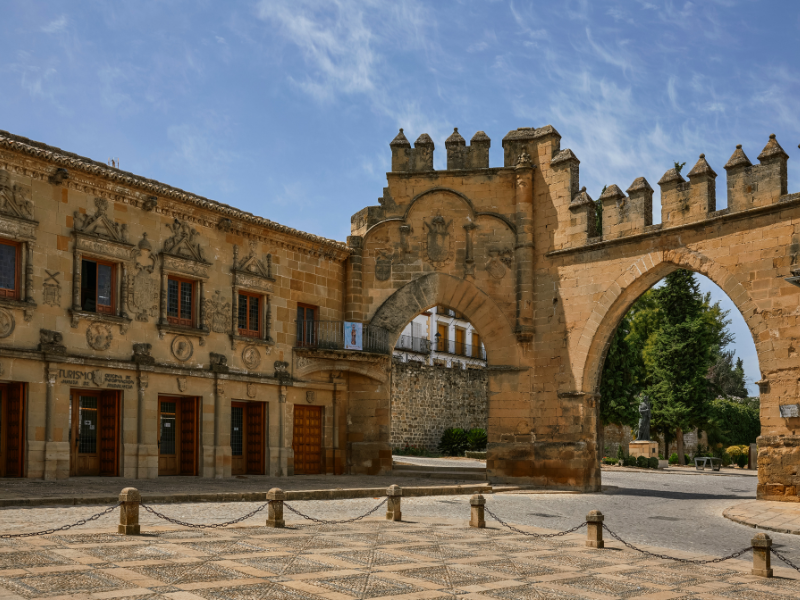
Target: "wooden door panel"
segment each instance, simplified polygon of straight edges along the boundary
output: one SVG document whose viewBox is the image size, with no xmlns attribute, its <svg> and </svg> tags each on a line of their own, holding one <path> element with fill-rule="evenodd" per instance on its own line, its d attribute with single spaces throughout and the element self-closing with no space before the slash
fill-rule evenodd
<svg viewBox="0 0 800 600">
<path fill-rule="evenodd" d="M 100 476 L 116 476 L 118 472 L 119 423 L 118 396 L 116 392 L 107 391 L 103 393 L 100 400 L 99 409 L 99 472 Z"/>
<path fill-rule="evenodd" d="M 9 384 L 2 389 L 3 399 L 2 408 L 4 413 L 2 417 L 2 425 L 4 432 L 4 446 L 2 454 L 4 455 L 3 476 L 8 477 L 23 477 L 24 419 L 24 407 L 23 384 Z"/>
<path fill-rule="evenodd" d="M 244 403 L 232 402 L 231 409 L 231 431 L 230 435 L 231 455 L 231 471 L 232 475 L 242 475 L 246 473 L 246 451 L 247 437 L 249 433 L 245 416 L 246 406 Z"/>
<path fill-rule="evenodd" d="M 180 433 L 180 475 L 197 475 L 197 459 L 197 402 L 196 398 L 184 398 L 181 400 L 180 415 L 180 423 L 179 427 Z"/>
<path fill-rule="evenodd" d="M 170 398 L 159 398 L 158 444 L 159 450 L 159 476 L 177 475 L 179 473 L 178 464 L 179 425 L 178 416 L 180 399 Z"/>
<path fill-rule="evenodd" d="M 265 421 L 264 416 L 265 412 L 263 403 L 248 403 L 246 407 L 246 472 L 249 474 L 260 475 L 264 475 L 264 453 L 265 449 L 264 438 Z"/>
<path fill-rule="evenodd" d="M 295 405 L 293 446 L 295 458 L 295 474 L 319 474 L 321 471 L 322 407 L 316 406 L 307 406 Z"/>
</svg>

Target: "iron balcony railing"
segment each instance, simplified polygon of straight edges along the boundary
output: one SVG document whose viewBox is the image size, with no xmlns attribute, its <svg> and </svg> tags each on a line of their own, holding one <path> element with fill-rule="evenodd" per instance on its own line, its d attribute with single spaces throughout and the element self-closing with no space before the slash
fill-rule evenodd
<svg viewBox="0 0 800 600">
<path fill-rule="evenodd" d="M 345 349 L 344 321 L 330 321 L 304 320 L 297 322 L 297 331 L 295 347 L 318 349 L 333 349 L 340 350 Z M 362 351 L 372 353 L 389 354 L 390 350 L 388 333 L 385 329 L 367 324 L 362 324 Z"/>
<path fill-rule="evenodd" d="M 427 339 L 415 336 L 401 335 L 396 344 L 395 350 L 405 350 L 420 353 L 430 353 L 431 342 Z"/>
<path fill-rule="evenodd" d="M 482 360 L 487 360 L 485 350 L 483 347 L 450 340 L 442 340 L 437 344 L 434 339 L 433 345 L 433 349 L 438 352 Z"/>
</svg>

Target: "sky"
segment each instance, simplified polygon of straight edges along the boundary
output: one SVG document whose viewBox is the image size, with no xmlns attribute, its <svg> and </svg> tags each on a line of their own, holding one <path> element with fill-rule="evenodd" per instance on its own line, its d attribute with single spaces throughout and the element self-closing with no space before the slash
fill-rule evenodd
<svg viewBox="0 0 800 600">
<path fill-rule="evenodd" d="M 435 168 L 445 168 L 444 140 L 456 126 L 467 140 L 479 129 L 492 137 L 491 166 L 502 166 L 502 136 L 515 127 L 553 125 L 581 161 L 581 181 L 596 200 L 604 185 L 614 183 L 625 189 L 640 175 L 654 185 L 675 160 L 693 165 L 701 151 L 720 175 L 718 209 L 725 206 L 723 165 L 740 142 L 753 162 L 773 132 L 789 155 L 789 191 L 800 189 L 800 1 L 717 0 L 687 1 L 623 0 L 496 1 L 338 0 L 180 1 L 146 0 L 124 3 L 95 0 L 4 0 L 0 26 L 0 128 L 98 160 L 119 159 L 121 168 L 322 236 L 344 241 L 349 232 L 349 216 L 378 200 L 390 165 L 389 143 L 402 126 L 411 141 L 428 132 L 436 143 Z M 742 318 L 720 290 L 707 281 L 704 285 L 731 308 L 737 353 L 745 359 L 749 383 L 759 379 L 755 350 Z M 660 207 L 656 193 L 653 222 L 660 222 Z"/>
</svg>

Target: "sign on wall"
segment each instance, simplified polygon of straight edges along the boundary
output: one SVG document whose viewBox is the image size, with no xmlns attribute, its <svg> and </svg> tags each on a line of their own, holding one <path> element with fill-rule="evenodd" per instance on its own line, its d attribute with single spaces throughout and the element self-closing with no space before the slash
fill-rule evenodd
<svg viewBox="0 0 800 600">
<path fill-rule="evenodd" d="M 133 389 L 135 381 L 130 375 L 122 375 L 104 372 L 98 369 L 92 370 L 71 370 L 59 369 L 59 375 L 60 383 L 75 386 L 92 386 L 110 389 Z"/>
<path fill-rule="evenodd" d="M 350 350 L 363 350 L 362 337 L 362 323 L 348 322 L 344 322 L 344 348 Z"/>
<path fill-rule="evenodd" d="M 796 418 L 800 417 L 800 405 L 796 404 L 792 404 L 788 405 L 779 405 L 781 418 Z"/>
</svg>

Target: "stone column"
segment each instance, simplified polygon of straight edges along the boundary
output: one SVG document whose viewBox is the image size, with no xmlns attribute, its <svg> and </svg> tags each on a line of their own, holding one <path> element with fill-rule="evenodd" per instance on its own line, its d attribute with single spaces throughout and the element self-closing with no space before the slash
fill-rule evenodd
<svg viewBox="0 0 800 600">
<path fill-rule="evenodd" d="M 772 540 L 766 533 L 759 533 L 754 536 L 751 541 L 753 548 L 753 564 L 752 575 L 762 577 L 769 578 L 773 577 L 773 571 L 771 567 L 771 550 Z"/>
<path fill-rule="evenodd" d="M 473 244 L 473 231 L 478 227 L 474 222 L 470 222 L 462 226 L 465 230 L 466 236 L 465 267 L 465 276 L 474 276 L 475 270 L 475 262 Z"/>
<path fill-rule="evenodd" d="M 516 184 L 515 193 L 516 224 L 517 230 L 515 247 L 517 316 L 515 332 L 519 341 L 526 342 L 531 340 L 533 335 L 533 304 L 534 300 L 533 277 L 534 245 L 533 238 L 533 167 L 528 154 L 523 154 L 519 158 L 515 171 Z"/>
<path fill-rule="evenodd" d="M 198 283 L 198 304 L 199 324 L 199 328 L 205 331 L 208 331 L 208 326 L 206 322 L 206 315 L 204 299 L 205 297 L 204 290 L 205 292 L 205 282 L 201 280 Z M 202 337 L 198 345 L 204 345 L 204 339 Z"/>
<path fill-rule="evenodd" d="M 80 292 L 82 257 L 81 253 L 77 248 L 77 238 L 75 241 L 75 247 L 73 255 L 72 300 L 72 307 L 75 312 L 81 310 L 81 297 Z"/>
<path fill-rule="evenodd" d="M 279 402 L 278 406 L 279 416 L 279 435 L 277 453 L 278 451 L 278 469 L 277 476 L 289 476 L 288 464 L 291 453 L 291 448 L 289 436 L 287 434 L 287 426 L 292 421 L 288 412 L 291 408 L 287 403 L 287 386 L 281 385 L 279 388 Z"/>
<path fill-rule="evenodd" d="M 348 236 L 348 244 L 352 251 L 348 259 L 346 274 L 345 305 L 345 320 L 350 321 L 363 322 L 364 318 L 363 309 L 363 283 L 362 278 L 363 260 L 362 237 L 358 236 Z"/>
<path fill-rule="evenodd" d="M 268 341 L 271 340 L 271 301 L 269 295 L 264 295 L 264 315 L 263 317 L 264 321 L 263 326 L 264 332 L 263 339 Z"/>
<path fill-rule="evenodd" d="M 470 497 L 471 517 L 469 523 L 470 527 L 481 528 L 485 528 L 485 499 L 481 494 L 477 494 Z"/>
<path fill-rule="evenodd" d="M 238 335 L 238 302 L 239 298 L 238 289 L 235 285 L 232 288 L 232 303 L 231 332 L 233 336 Z"/>
<path fill-rule="evenodd" d="M 128 290 L 128 268 L 126 263 L 121 263 L 121 282 L 120 287 L 119 314 L 124 318 L 129 318 L 127 310 Z"/>
<path fill-rule="evenodd" d="M 214 386 L 214 459 L 215 464 L 214 469 L 214 478 L 224 478 L 226 474 L 230 475 L 230 461 L 229 457 L 231 453 L 229 444 L 223 445 L 223 426 L 229 422 L 228 415 L 225 415 L 226 409 L 224 381 L 219 379 L 219 375 L 215 373 Z"/>
<path fill-rule="evenodd" d="M 45 455 L 44 480 L 53 480 L 57 479 L 57 470 L 61 444 L 54 439 L 56 402 L 55 386 L 57 381 L 58 368 L 56 363 L 46 363 L 45 368 L 46 390 L 45 421 Z M 68 452 L 70 444 L 66 444 Z"/>
<path fill-rule="evenodd" d="M 160 324 L 164 325 L 168 324 L 167 311 L 168 289 L 168 274 L 162 270 L 161 279 L 160 313 Z"/>
<path fill-rule="evenodd" d="M 33 251 L 34 243 L 29 241 L 25 243 L 25 295 L 27 303 L 34 303 L 33 294 Z"/>
<path fill-rule="evenodd" d="M 587 524 L 587 539 L 585 543 L 586 547 L 599 548 L 604 548 L 603 531 L 603 526 L 604 516 L 601 511 L 593 510 L 588 513 L 586 518 Z"/>
</svg>

